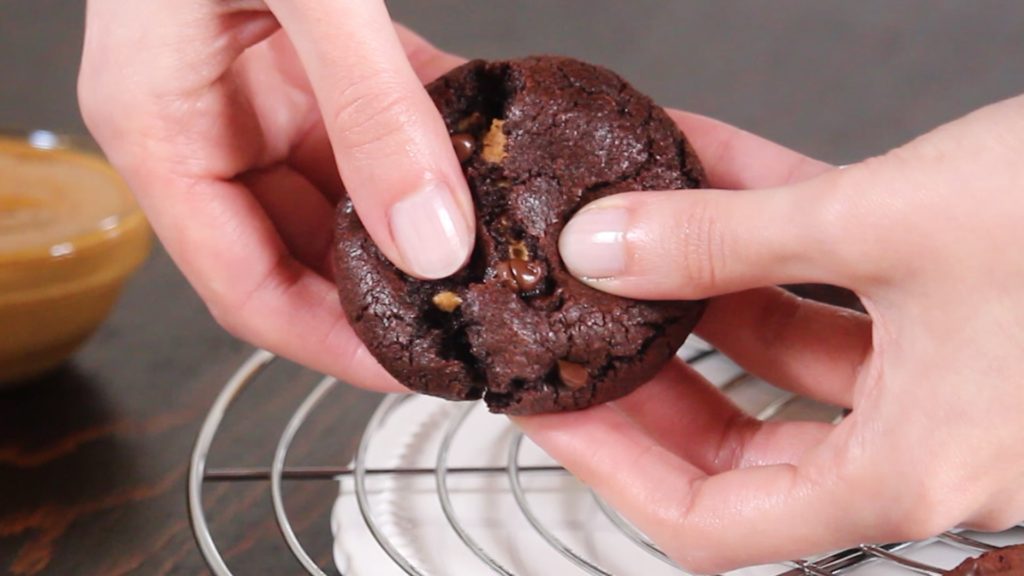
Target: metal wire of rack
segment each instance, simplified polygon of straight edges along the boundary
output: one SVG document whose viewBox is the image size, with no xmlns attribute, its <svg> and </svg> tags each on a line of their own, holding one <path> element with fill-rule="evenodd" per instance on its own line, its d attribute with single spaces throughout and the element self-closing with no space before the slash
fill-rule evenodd
<svg viewBox="0 0 1024 576">
<path fill-rule="evenodd" d="M 207 459 L 215 437 L 229 409 L 250 384 L 277 359 L 273 354 L 260 350 L 253 353 L 230 378 L 214 402 L 201 426 L 191 457 L 188 486 L 189 512 L 196 541 L 211 571 L 218 576 L 232 575 L 210 531 L 203 505 L 203 488 L 206 482 L 268 481 L 274 516 L 286 545 L 304 570 L 309 574 L 326 576 L 324 571 L 312 560 L 293 530 L 283 498 L 283 483 L 296 480 L 336 481 L 347 477 L 353 480 L 358 508 L 370 533 L 384 552 L 404 574 L 427 576 L 393 543 L 376 518 L 367 490 L 367 477 L 433 476 L 443 515 L 458 540 L 480 561 L 480 570 L 508 576 L 514 573 L 484 548 L 460 520 L 452 503 L 449 479 L 456 475 L 504 475 L 518 508 L 531 527 L 546 543 L 584 573 L 596 576 L 613 576 L 610 572 L 559 539 L 534 512 L 521 480 L 526 473 L 569 473 L 559 466 L 521 464 L 520 457 L 524 436 L 519 432 L 513 433 L 504 466 L 452 466 L 449 460 L 452 444 L 472 411 L 472 403 L 458 410 L 447 424 L 433 467 L 369 467 L 367 455 L 382 424 L 409 396 L 388 395 L 370 418 L 351 466 L 287 466 L 287 457 L 293 441 L 305 421 L 339 382 L 326 376 L 311 391 L 292 414 L 279 439 L 269 468 L 208 468 Z M 964 557 L 993 550 L 999 547 L 954 530 L 924 542 L 905 542 L 882 545 L 863 545 L 811 560 L 792 560 L 778 576 L 836 576 L 873 563 L 884 563 L 911 573 L 940 576 L 947 570 L 911 558 L 905 553 L 917 547 L 939 542 L 965 551 Z M 645 553 L 685 574 L 664 552 L 593 493 L 596 506 L 626 540 Z M 800 397 L 787 394 L 772 400 L 756 414 L 760 419 L 773 419 Z M 692 349 L 685 360 L 693 365 L 721 355 L 711 347 Z M 718 385 L 726 393 L 751 376 L 741 372 Z"/>
</svg>

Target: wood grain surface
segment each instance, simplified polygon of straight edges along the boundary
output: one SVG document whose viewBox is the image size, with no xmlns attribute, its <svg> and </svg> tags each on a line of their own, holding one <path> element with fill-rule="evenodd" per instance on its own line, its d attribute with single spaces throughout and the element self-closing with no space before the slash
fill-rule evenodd
<svg viewBox="0 0 1024 576">
<path fill-rule="evenodd" d="M 164 253 L 158 252 L 127 288 L 115 316 L 69 367 L 36 383 L 0 394 L 0 574 L 198 574 L 206 573 L 187 521 L 185 493 L 187 460 L 202 417 L 231 372 L 252 351 L 218 329 Z M 267 482 L 208 484 L 206 502 L 211 528 L 230 566 L 240 574 L 294 574 L 298 567 L 285 548 L 272 517 Z M 229 414 L 211 453 L 210 466 L 267 466 L 286 419 L 312 387 L 316 375 L 286 365 L 272 369 L 248 390 Z M 289 464 L 345 464 L 376 397 L 350 389 L 338 389 L 298 436 Z M 289 483 L 285 496 L 299 536 L 326 569 L 330 571 L 328 515 L 337 487 L 332 481 Z"/>
<path fill-rule="evenodd" d="M 878 153 L 979 106 L 1024 91 L 1024 3 L 1007 0 L 865 0 L 856 2 L 780 1 L 617 0 L 391 0 L 392 13 L 451 51 L 482 57 L 505 57 L 535 53 L 566 53 L 612 67 L 662 103 L 719 117 L 823 159 L 845 163 Z M 127 289 L 114 315 L 66 369 L 21 389 L 0 391 L 0 573 L 23 575 L 207 574 L 188 525 L 185 491 L 187 459 L 200 422 L 218 390 L 250 350 L 217 327 L 165 254 L 158 249 Z M 74 93 L 84 0 L 0 0 L 0 127 L 46 127 L 82 134 Z M 208 485 L 206 503 L 216 540 L 236 574 L 299 574 L 301 569 L 286 550 L 273 520 L 266 482 Z M 211 465 L 266 466 L 286 418 L 310 389 L 315 376 L 283 366 L 252 386 L 230 415 L 211 455 Z M 291 464 L 339 464 L 348 461 L 375 396 L 344 388 L 333 393 L 296 440 Z M 331 481 L 289 483 L 285 497 L 298 534 L 322 567 L 331 574 L 328 516 L 336 487 Z"/>
</svg>

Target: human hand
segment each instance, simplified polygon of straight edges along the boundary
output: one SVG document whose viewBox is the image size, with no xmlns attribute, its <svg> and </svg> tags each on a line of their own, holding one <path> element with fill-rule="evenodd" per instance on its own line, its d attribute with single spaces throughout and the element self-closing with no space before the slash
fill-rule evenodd
<svg viewBox="0 0 1024 576">
<path fill-rule="evenodd" d="M 373 389 L 399 389 L 398 384 L 377 365 L 347 324 L 329 277 L 335 203 L 344 183 L 368 231 L 385 254 L 405 271 L 420 277 L 444 277 L 463 265 L 473 245 L 472 201 L 445 127 L 422 85 L 458 63 L 403 29 L 394 29 L 382 1 L 338 2 L 266 0 L 149 0 L 142 2 L 91 0 L 88 6 L 86 40 L 78 90 L 84 119 L 114 165 L 125 176 L 163 244 L 221 324 L 235 335 L 309 366 Z"/>
<path fill-rule="evenodd" d="M 641 193 L 604 198 L 584 208 L 564 230 L 560 247 L 568 268 L 598 289 L 638 298 L 694 298 L 726 294 L 712 301 L 698 332 L 752 373 L 792 391 L 854 410 L 842 423 L 760 422 L 743 413 L 688 367 L 675 363 L 649 384 L 622 400 L 579 413 L 518 419 L 531 438 L 606 499 L 685 567 L 704 572 L 791 558 L 860 543 L 921 539 L 957 526 L 1000 531 L 1024 519 L 1024 201 L 1024 96 L 981 109 L 887 154 L 838 170 L 703 118 L 676 116 L 706 163 L 712 184 L 721 188 L 762 190 Z M 770 286 L 807 282 L 828 283 L 853 288 L 865 303 L 870 317 L 798 298 Z"/>
</svg>

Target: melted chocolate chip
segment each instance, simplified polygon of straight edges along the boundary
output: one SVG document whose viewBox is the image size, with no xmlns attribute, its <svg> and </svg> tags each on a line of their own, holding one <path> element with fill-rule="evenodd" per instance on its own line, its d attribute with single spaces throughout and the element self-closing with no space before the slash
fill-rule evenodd
<svg viewBox="0 0 1024 576">
<path fill-rule="evenodd" d="M 564 385 L 569 388 L 575 390 L 581 388 L 587 384 L 589 376 L 585 366 L 564 360 L 558 360 L 558 371 L 559 377 Z"/>
<path fill-rule="evenodd" d="M 533 261 L 516 260 L 509 261 L 509 266 L 512 277 L 519 289 L 524 292 L 528 292 L 533 290 L 539 285 L 543 271 L 539 264 Z"/>
<path fill-rule="evenodd" d="M 508 261 L 500 261 L 495 267 L 495 272 L 494 276 L 501 285 L 514 290 L 518 289 L 518 284 L 515 279 Z"/>
<path fill-rule="evenodd" d="M 494 267 L 494 276 L 500 284 L 510 289 L 520 292 L 531 292 L 539 286 L 544 274 L 542 266 L 535 261 L 513 259 L 506 261 L 501 261 Z"/>
<path fill-rule="evenodd" d="M 457 127 L 460 132 L 477 132 L 482 129 L 485 124 L 485 118 L 480 112 L 474 112 L 471 114 L 463 118 L 458 122 Z"/>
<path fill-rule="evenodd" d="M 466 162 L 472 155 L 475 150 L 476 144 L 474 139 L 471 135 L 462 133 L 452 134 L 451 138 L 452 144 L 455 150 L 458 160 L 462 163 Z"/>
</svg>

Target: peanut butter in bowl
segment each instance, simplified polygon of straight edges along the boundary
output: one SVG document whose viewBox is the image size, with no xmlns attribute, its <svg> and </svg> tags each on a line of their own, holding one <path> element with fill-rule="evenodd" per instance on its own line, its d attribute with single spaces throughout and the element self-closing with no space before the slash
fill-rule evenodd
<svg viewBox="0 0 1024 576">
<path fill-rule="evenodd" d="M 100 156 L 69 146 L 66 140 L 48 132 L 33 132 L 26 137 L 0 134 L 0 385 L 26 379 L 54 368 L 74 352 L 102 322 L 114 304 L 125 280 L 143 261 L 151 248 L 148 228 L 125 183 Z"/>
</svg>

